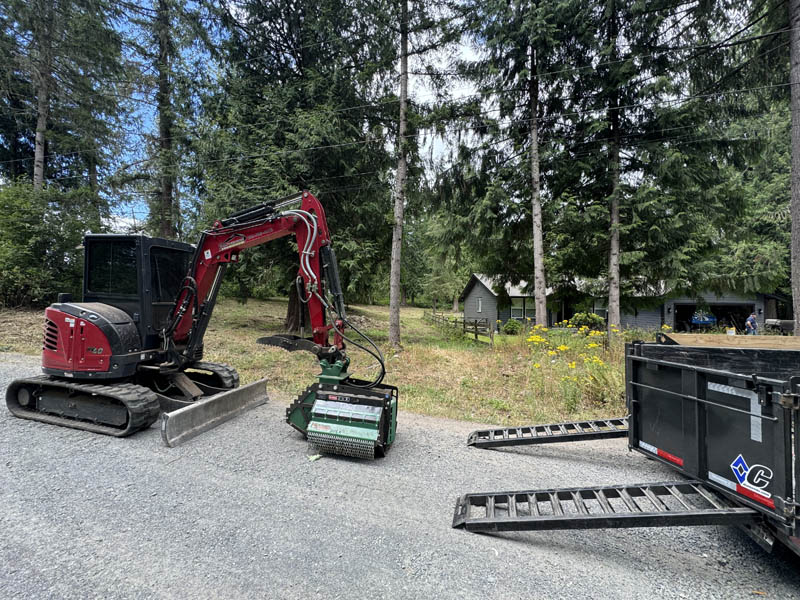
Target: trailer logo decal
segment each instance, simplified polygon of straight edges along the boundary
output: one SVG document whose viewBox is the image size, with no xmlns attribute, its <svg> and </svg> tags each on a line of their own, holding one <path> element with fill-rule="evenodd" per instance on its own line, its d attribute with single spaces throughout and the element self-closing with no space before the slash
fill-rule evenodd
<svg viewBox="0 0 800 600">
<path fill-rule="evenodd" d="M 749 467 L 741 453 L 733 462 L 730 466 L 740 485 L 770 498 L 770 494 L 764 491 L 764 490 L 771 481 L 773 474 L 772 470 L 764 465 L 756 464 Z"/>
<path fill-rule="evenodd" d="M 734 474 L 736 482 L 709 471 L 708 476 L 709 480 L 747 497 L 771 509 L 775 509 L 775 504 L 770 494 L 763 489 L 772 481 L 773 472 L 770 468 L 759 464 L 748 465 L 741 453 L 729 466 Z"/>
</svg>

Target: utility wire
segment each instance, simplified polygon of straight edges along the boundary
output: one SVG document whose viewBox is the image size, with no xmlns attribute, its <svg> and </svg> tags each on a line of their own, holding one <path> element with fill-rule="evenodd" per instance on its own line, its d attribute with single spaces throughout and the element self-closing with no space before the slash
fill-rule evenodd
<svg viewBox="0 0 800 600">
<path fill-rule="evenodd" d="M 732 38 L 753 26 L 767 15 L 761 17 L 719 42 L 683 47 L 676 49 L 667 49 L 646 55 L 638 55 L 634 58 L 649 58 L 671 52 L 691 50 L 706 50 L 704 54 L 719 49 L 743 44 L 788 32 L 794 31 L 794 28 L 786 28 L 730 42 Z M 537 73 L 539 77 L 580 71 L 588 69 L 596 70 L 598 67 L 627 62 L 631 57 L 609 61 L 603 61 L 595 64 Z M 456 102 L 474 98 L 482 98 L 488 95 L 518 91 L 522 91 L 528 87 L 524 86 L 517 86 L 489 89 L 456 98 Z M 393 98 L 377 102 L 331 110 L 332 113 L 341 113 L 364 108 L 376 108 L 398 103 L 399 99 Z M 92 96 L 107 96 L 115 99 L 124 98 L 154 106 L 152 102 L 118 94 L 109 94 L 97 93 Z M 271 124 L 278 124 L 280 120 L 271 121 L 253 124 L 244 124 L 250 127 L 256 127 Z M 678 66 L 684 66 L 688 61 L 700 58 L 703 54 L 690 57 Z M 642 83 L 663 74 L 651 75 L 637 83 Z M 324 41 L 306 46 L 300 46 L 295 49 L 310 47 L 328 42 Z M 152 134 L 131 133 L 135 135 L 144 137 L 149 136 L 158 137 Z M 426 96 L 436 96 L 438 92 L 432 91 L 421 95 Z M 34 160 L 33 156 L 14 160 L 15 161 Z M 160 139 L 174 139 L 185 136 L 177 135 L 169 138 L 157 138 Z M 0 161 L 1 165 L 13 161 Z M 65 156 L 73 153 L 59 154 Z M 244 61 L 236 61 L 234 65 Z"/>
</svg>

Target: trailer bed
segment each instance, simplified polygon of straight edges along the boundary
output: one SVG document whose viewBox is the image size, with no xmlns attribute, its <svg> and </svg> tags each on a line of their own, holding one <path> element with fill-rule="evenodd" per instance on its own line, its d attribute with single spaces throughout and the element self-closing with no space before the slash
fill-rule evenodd
<svg viewBox="0 0 800 600">
<path fill-rule="evenodd" d="M 800 350 L 788 344 L 761 344 L 757 347 L 742 347 L 743 341 L 726 345 L 722 335 L 718 347 L 681 345 L 662 335 L 658 344 L 637 342 L 626 345 L 626 369 L 627 435 L 629 448 L 668 466 L 688 478 L 687 482 L 468 494 L 458 498 L 453 526 L 478 531 L 686 525 L 739 524 L 765 548 L 777 539 L 800 555 L 800 508 L 797 479 L 800 474 Z M 565 428 L 559 424 L 528 427 L 529 433 L 505 429 L 473 433 L 473 445 L 492 446 L 574 440 L 593 432 Z M 662 500 L 686 497 L 689 490 L 710 505 L 693 510 L 682 503 L 665 509 Z M 612 431 L 604 437 L 614 437 L 619 431 Z"/>
</svg>

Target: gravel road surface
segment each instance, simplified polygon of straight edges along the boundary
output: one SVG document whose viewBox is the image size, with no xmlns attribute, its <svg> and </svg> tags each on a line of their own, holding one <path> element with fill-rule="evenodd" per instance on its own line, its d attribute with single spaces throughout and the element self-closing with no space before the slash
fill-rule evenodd
<svg viewBox="0 0 800 600">
<path fill-rule="evenodd" d="M 0 598 L 504 598 L 800 598 L 800 562 L 788 554 L 768 555 L 735 528 L 711 527 L 627 530 L 566 531 L 481 535 L 450 529 L 456 496 L 466 492 L 674 480 L 674 473 L 627 450 L 623 439 L 498 451 L 467 449 L 464 439 L 476 425 L 400 413 L 397 441 L 386 458 L 372 462 L 326 457 L 311 462 L 306 442 L 283 421 L 287 397 L 272 397 L 269 403 L 175 449 L 163 447 L 156 427 L 123 440 L 13 418 L 0 407 Z M 11 378 L 39 373 L 37 358 L 0 354 L 0 390 Z"/>
</svg>

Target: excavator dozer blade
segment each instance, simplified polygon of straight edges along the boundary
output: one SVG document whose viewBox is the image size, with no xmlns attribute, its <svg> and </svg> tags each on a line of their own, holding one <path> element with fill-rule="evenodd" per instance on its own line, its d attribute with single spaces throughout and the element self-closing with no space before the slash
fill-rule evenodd
<svg viewBox="0 0 800 600">
<path fill-rule="evenodd" d="M 268 399 L 266 389 L 266 379 L 262 379 L 248 385 L 220 393 L 185 407 L 169 412 L 162 413 L 161 428 L 162 440 L 167 447 L 174 447 L 237 416 L 246 411 L 266 403 Z"/>
</svg>

